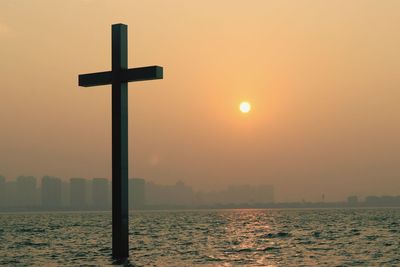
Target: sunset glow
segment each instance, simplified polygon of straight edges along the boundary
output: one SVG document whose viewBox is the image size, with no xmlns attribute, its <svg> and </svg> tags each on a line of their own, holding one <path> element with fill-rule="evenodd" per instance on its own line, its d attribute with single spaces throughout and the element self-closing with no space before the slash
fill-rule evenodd
<svg viewBox="0 0 400 267">
<path fill-rule="evenodd" d="M 78 86 L 77 75 L 111 70 L 111 24 L 122 23 L 128 25 L 128 68 L 157 65 L 165 67 L 164 79 L 131 83 L 128 87 L 129 177 L 139 177 L 160 185 L 174 184 L 179 180 L 199 191 L 221 191 L 231 185 L 273 185 L 277 190 L 275 202 L 320 202 L 323 193 L 327 201 L 345 201 L 348 196 L 357 194 L 360 200 L 369 195 L 400 195 L 400 148 L 398 144 L 400 113 L 400 76 L 398 72 L 400 64 L 400 1 L 205 1 L 119 1 L 118 5 L 110 1 L 36 1 L 0 1 L 1 85 L 0 175 L 12 183 L 21 174 L 37 177 L 38 181 L 48 173 L 66 181 L 72 177 L 92 178 L 103 177 L 111 181 L 112 127 L 111 85 L 85 89 Z"/>
</svg>

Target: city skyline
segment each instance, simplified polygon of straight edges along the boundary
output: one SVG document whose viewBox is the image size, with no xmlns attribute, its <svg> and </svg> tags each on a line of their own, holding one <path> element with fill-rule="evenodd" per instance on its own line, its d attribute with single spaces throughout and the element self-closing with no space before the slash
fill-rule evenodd
<svg viewBox="0 0 400 267">
<path fill-rule="evenodd" d="M 364 197 L 352 195 L 343 200 L 333 201 L 326 200 L 324 193 L 319 200 L 314 202 L 304 199 L 293 202 L 280 202 L 275 200 L 274 189 L 271 185 L 260 185 L 256 186 L 246 185 L 232 185 L 220 191 L 213 191 L 207 192 L 194 190 L 191 186 L 185 184 L 181 181 L 168 185 L 159 185 L 141 178 L 129 178 L 129 210 L 192 209 L 261 208 L 279 209 L 288 208 L 343 208 L 366 207 L 395 207 L 400 205 L 400 195 L 393 196 L 387 195 L 371 195 Z M 111 184 L 107 178 L 96 178 L 88 179 L 75 177 L 64 181 L 57 177 L 45 176 L 39 179 L 32 176 L 20 176 L 13 180 L 7 181 L 0 175 L 0 211 L 111 211 Z"/>
<path fill-rule="evenodd" d="M 80 210 L 109 210 L 111 207 L 111 184 L 107 178 L 95 178 L 89 179 L 73 177 L 67 180 L 62 180 L 58 177 L 44 176 L 39 179 L 32 176 L 19 176 L 13 180 L 6 181 L 3 176 L 0 176 L 0 188 L 5 191 L 0 191 L 0 207 L 7 208 L 26 208 L 50 210 L 65 208 Z M 243 204 L 269 204 L 274 202 L 274 198 L 273 187 L 268 185 L 260 185 L 256 187 L 247 185 L 233 186 L 232 185 L 221 191 L 215 191 L 205 192 L 193 190 L 193 188 L 179 181 L 171 185 L 159 185 L 141 178 L 130 178 L 128 182 L 129 190 L 129 205 L 130 209 L 134 209 L 175 207 L 192 208 L 208 205 Z"/>
<path fill-rule="evenodd" d="M 400 27 L 400 1 L 332 1 L 328 2 L 276 1 L 255 1 L 251 3 L 226 1 L 180 2 L 182 1 L 139 2 L 125 1 L 121 6 L 105 1 L 78 1 L 58 3 L 48 0 L 37 3 L 27 1 L 19 2 L 6 0 L 0 3 L 1 89 L 0 173 L 8 178 L 24 174 L 39 177 L 48 174 L 61 177 L 111 177 L 111 137 L 110 88 L 87 89 L 77 88 L 77 74 L 110 69 L 110 25 L 114 23 L 129 24 L 129 67 L 146 66 L 157 63 L 166 69 L 165 80 L 139 83 L 130 86 L 129 101 L 129 177 L 144 177 L 159 184 L 169 184 L 181 180 L 199 190 L 222 189 L 229 184 L 273 184 L 280 201 L 295 201 L 302 199 L 318 201 L 324 193 L 327 200 L 341 200 L 350 195 L 398 195 L 400 186 L 399 137 L 400 108 L 398 104 L 400 79 L 398 73 L 400 58 Z M 240 104 L 247 102 L 251 108 L 246 114 L 241 111 Z"/>
<path fill-rule="evenodd" d="M 194 191 L 199 192 L 216 192 L 225 190 L 228 188 L 238 186 L 269 186 L 273 188 L 274 192 L 274 199 L 276 202 L 280 202 L 284 203 L 309 201 L 312 202 L 326 201 L 331 202 L 338 202 L 343 201 L 347 199 L 352 196 L 355 196 L 359 199 L 365 199 L 372 196 L 396 196 L 400 195 L 400 193 L 389 194 L 377 192 L 372 192 L 363 194 L 355 193 L 350 193 L 342 198 L 333 198 L 324 192 L 319 192 L 319 195 L 315 198 L 300 197 L 296 199 L 292 198 L 290 199 L 286 199 L 278 194 L 285 194 L 284 188 L 276 188 L 276 186 L 272 184 L 247 184 L 243 182 L 241 183 L 232 184 L 228 184 L 212 189 L 213 188 L 205 189 L 193 187 L 193 185 L 189 185 Z M 28 178 L 37 178 L 36 183 L 39 187 L 39 181 L 44 177 L 53 177 L 59 179 L 63 183 L 67 182 L 68 183 L 73 179 L 82 179 L 86 181 L 92 181 L 98 179 L 106 181 L 111 187 L 111 178 L 101 177 L 103 178 L 95 177 L 91 178 L 79 177 L 64 177 L 47 175 L 39 176 L 39 178 L 32 176 L 19 175 L 15 177 L 6 177 L 0 174 L 0 185 L 3 178 L 5 182 L 16 182 L 19 178 L 23 177 Z M 177 179 L 171 183 L 158 183 L 153 180 L 144 179 L 139 177 L 133 178 L 132 177 L 128 180 L 135 179 L 143 179 L 146 183 L 152 184 L 156 184 L 160 186 L 170 186 L 180 182 L 188 182 L 183 179 Z M 129 187 L 129 191 L 136 190 L 132 187 Z M 108 196 L 111 198 L 111 188 Z M 0 195 L 3 193 L 0 189 Z"/>
</svg>

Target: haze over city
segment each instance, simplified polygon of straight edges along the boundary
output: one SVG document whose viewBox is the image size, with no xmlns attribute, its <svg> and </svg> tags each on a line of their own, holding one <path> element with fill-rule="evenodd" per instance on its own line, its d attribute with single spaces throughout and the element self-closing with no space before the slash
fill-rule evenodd
<svg viewBox="0 0 400 267">
<path fill-rule="evenodd" d="M 114 1 L 82 1 L 59 2 L 47 1 L 1 1 L 0 6 L 0 77 L 0 174 L 10 180 L 22 175 L 39 177 L 50 175 L 67 180 L 72 177 L 111 177 L 111 87 L 79 88 L 77 81 L 78 73 L 110 70 L 111 62 L 110 21 L 129 24 L 129 67 L 159 64 L 165 68 L 165 80 L 129 84 L 129 177 L 140 177 L 158 184 L 174 184 L 178 179 L 195 189 L 204 191 L 221 190 L 230 185 L 273 185 L 276 201 L 320 200 L 323 193 L 327 201 L 343 200 L 350 195 L 400 195 L 400 107 L 398 103 L 400 95 L 400 28 L 400 1 L 192 1 L 127 1 L 117 6 Z M 251 104 L 251 109 L 246 114 L 238 107 L 244 100 Z"/>
</svg>

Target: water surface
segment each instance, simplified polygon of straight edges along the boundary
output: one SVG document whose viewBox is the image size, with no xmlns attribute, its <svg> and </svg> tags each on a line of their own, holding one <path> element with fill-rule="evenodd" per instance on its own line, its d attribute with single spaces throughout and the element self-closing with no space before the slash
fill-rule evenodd
<svg viewBox="0 0 400 267">
<path fill-rule="evenodd" d="M 400 266 L 400 209 L 332 209 L 310 210 L 223 210 L 179 211 L 154 211 L 134 212 L 130 214 L 130 264 L 137 266 L 191 266 L 195 265 L 212 266 L 369 266 Z M 29 213 L 0 214 L 0 264 L 11 265 L 109 265 L 113 263 L 111 259 L 111 213 Z"/>
</svg>

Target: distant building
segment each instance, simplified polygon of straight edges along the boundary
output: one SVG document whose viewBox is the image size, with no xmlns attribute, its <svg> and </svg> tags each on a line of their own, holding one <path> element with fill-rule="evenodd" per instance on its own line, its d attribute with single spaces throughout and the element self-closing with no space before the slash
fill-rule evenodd
<svg viewBox="0 0 400 267">
<path fill-rule="evenodd" d="M 4 176 L 0 176 L 0 207 L 2 207 L 6 206 L 6 199 L 5 195 L 6 191 L 6 185 L 5 178 Z"/>
<path fill-rule="evenodd" d="M 365 200 L 365 202 L 367 205 L 376 206 L 395 206 L 400 205 L 400 196 L 367 196 Z"/>
<path fill-rule="evenodd" d="M 254 202 L 257 203 L 273 203 L 274 201 L 274 190 L 273 186 L 269 185 L 260 185 L 258 186 L 254 186 L 253 195 L 254 193 Z M 325 199 L 325 194 L 323 197 L 324 201 Z"/>
<path fill-rule="evenodd" d="M 35 177 L 31 176 L 19 176 L 16 180 L 16 205 L 20 207 L 29 207 L 36 206 L 37 202 L 37 182 Z"/>
<path fill-rule="evenodd" d="M 352 204 L 357 204 L 358 202 L 358 197 L 356 196 L 349 196 L 347 199 L 347 203 Z"/>
<path fill-rule="evenodd" d="M 365 198 L 365 202 L 368 204 L 378 204 L 380 202 L 380 198 L 377 196 L 368 196 Z"/>
<path fill-rule="evenodd" d="M 156 206 L 189 206 L 194 205 L 195 195 L 191 187 L 185 185 L 182 181 L 178 181 L 175 185 L 158 185 L 150 182 L 146 184 L 145 192 L 146 192 L 145 198 L 146 200 L 146 204 Z"/>
<path fill-rule="evenodd" d="M 380 199 L 380 203 L 385 206 L 391 206 L 395 205 L 400 204 L 400 198 L 395 196 L 391 196 L 385 195 L 386 196 L 381 196 Z"/>
<path fill-rule="evenodd" d="M 79 209 L 85 208 L 87 206 L 86 197 L 87 193 L 86 186 L 86 180 L 82 178 L 71 178 L 70 181 L 70 203 L 71 207 Z"/>
<path fill-rule="evenodd" d="M 17 182 L 15 181 L 7 181 L 5 184 L 5 206 L 10 207 L 14 207 L 18 206 L 17 191 Z"/>
<path fill-rule="evenodd" d="M 61 207 L 62 205 L 61 196 L 62 192 L 61 187 L 61 181 L 59 178 L 47 176 L 42 177 L 42 187 L 41 185 L 42 191 L 41 190 L 42 200 L 42 207 L 47 208 L 54 208 Z"/>
<path fill-rule="evenodd" d="M 174 196 L 175 204 L 181 206 L 189 206 L 193 204 L 194 196 L 193 189 L 189 186 L 185 185 L 185 183 L 181 181 L 178 181 L 174 184 L 176 185 L 172 187 L 172 192 Z"/>
<path fill-rule="evenodd" d="M 254 204 L 258 205 L 263 204 L 270 204 L 274 202 L 274 191 L 273 186 L 267 185 L 260 185 L 256 186 L 252 185 L 231 185 L 226 189 L 221 191 L 203 192 L 197 192 L 195 200 L 196 204 L 205 205 L 217 205 L 221 204 L 226 205 L 231 205 Z"/>
<path fill-rule="evenodd" d="M 104 178 L 93 178 L 92 183 L 92 204 L 94 208 L 99 209 L 107 209 L 110 207 L 109 204 L 109 198 L 110 200 L 109 194 L 109 190 L 110 184 L 108 179 Z"/>
<path fill-rule="evenodd" d="M 61 183 L 61 206 L 65 206 L 66 207 L 71 205 L 70 198 L 70 185 L 69 181 L 66 181 L 62 180 Z"/>
<path fill-rule="evenodd" d="M 144 179 L 136 178 L 133 178 L 129 179 L 129 208 L 132 209 L 139 209 L 144 207 L 145 203 L 145 181 Z"/>
</svg>

